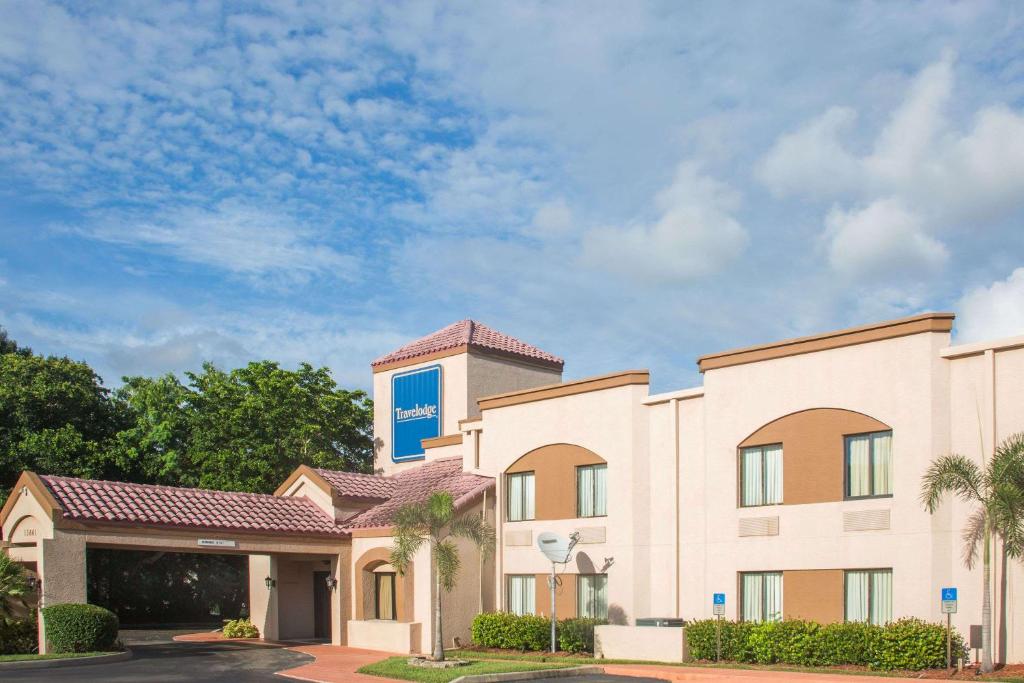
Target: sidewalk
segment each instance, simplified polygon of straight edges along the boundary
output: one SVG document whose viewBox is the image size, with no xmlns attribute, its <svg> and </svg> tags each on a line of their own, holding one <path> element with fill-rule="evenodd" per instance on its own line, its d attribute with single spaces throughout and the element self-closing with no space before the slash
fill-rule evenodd
<svg viewBox="0 0 1024 683">
<path fill-rule="evenodd" d="M 777 671 L 654 665 L 603 665 L 607 675 L 614 675 L 662 679 L 668 681 L 703 683 L 779 683 L 783 681 L 797 681 L 809 683 L 896 683 L 919 679 L 843 674 L 810 673 Z"/>
</svg>

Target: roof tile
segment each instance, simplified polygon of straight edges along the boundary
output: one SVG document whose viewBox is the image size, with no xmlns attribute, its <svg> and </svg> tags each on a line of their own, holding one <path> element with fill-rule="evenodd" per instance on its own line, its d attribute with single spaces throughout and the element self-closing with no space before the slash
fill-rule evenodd
<svg viewBox="0 0 1024 683">
<path fill-rule="evenodd" d="M 378 358 L 371 363 L 372 367 L 394 363 L 462 346 L 513 355 L 561 368 L 565 364 L 562 359 L 513 337 L 497 331 L 479 322 L 469 319 L 465 319 L 407 344 L 396 350 Z"/>
</svg>

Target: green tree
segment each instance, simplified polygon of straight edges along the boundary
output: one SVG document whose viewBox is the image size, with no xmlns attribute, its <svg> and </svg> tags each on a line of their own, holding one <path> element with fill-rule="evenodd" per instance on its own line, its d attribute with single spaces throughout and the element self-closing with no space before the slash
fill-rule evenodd
<svg viewBox="0 0 1024 683">
<path fill-rule="evenodd" d="M 0 355 L 11 353 L 17 353 L 23 355 L 31 355 L 31 349 L 19 346 L 16 341 L 10 338 L 7 331 L 2 327 L 0 327 Z"/>
<path fill-rule="evenodd" d="M 425 542 L 430 544 L 432 566 L 435 578 L 434 625 L 433 658 L 438 661 L 444 661 L 442 626 L 442 592 L 449 592 L 455 585 L 461 564 L 458 549 L 453 539 L 461 537 L 471 540 L 486 556 L 494 551 L 494 531 L 479 515 L 471 514 L 457 516 L 451 493 L 439 491 L 431 494 L 425 502 L 405 505 L 397 511 L 395 518 L 395 533 L 390 559 L 397 572 L 403 574 L 412 562 L 415 555 Z"/>
<path fill-rule="evenodd" d="M 992 642 L 991 560 L 993 537 L 1000 537 L 1004 551 L 1009 557 L 1020 557 L 1024 551 L 1024 432 L 1009 437 L 995 448 L 993 456 L 981 465 L 962 455 L 952 454 L 939 457 L 929 467 L 922 480 L 921 502 L 930 513 L 934 513 L 946 494 L 952 494 L 961 500 L 976 506 L 971 514 L 963 531 L 963 561 L 969 569 L 976 566 L 980 545 L 983 571 L 982 632 L 982 672 L 993 671 Z"/>
<path fill-rule="evenodd" d="M 14 618 L 14 608 L 15 604 L 26 606 L 25 598 L 29 593 L 28 578 L 25 568 L 19 563 L 12 560 L 6 552 L 0 549 L 0 617 L 9 620 Z"/>
<path fill-rule="evenodd" d="M 101 379 L 87 364 L 66 358 L 17 353 L 0 354 L 0 504 L 5 500 L 21 471 L 28 469 L 42 473 L 90 477 L 115 474 L 107 454 L 107 447 L 121 426 L 125 424 L 124 416 L 111 401 Z"/>
</svg>

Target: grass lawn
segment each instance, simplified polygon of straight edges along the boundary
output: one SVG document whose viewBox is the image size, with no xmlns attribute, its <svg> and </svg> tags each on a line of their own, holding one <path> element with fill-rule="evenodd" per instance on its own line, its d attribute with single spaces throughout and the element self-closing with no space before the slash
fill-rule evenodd
<svg viewBox="0 0 1024 683">
<path fill-rule="evenodd" d="M 0 663 L 8 662 L 27 661 L 35 661 L 55 659 L 80 658 L 93 657 L 103 655 L 116 654 L 112 652 L 88 652 L 86 653 L 72 653 L 36 654 L 26 654 L 0 655 Z"/>
<path fill-rule="evenodd" d="M 410 666 L 407 662 L 409 656 L 397 656 L 359 668 L 359 673 L 395 679 L 417 681 L 424 683 L 446 683 L 462 676 L 471 675 L 502 673 L 564 668 L 579 665 L 575 662 L 536 662 L 496 659 L 472 661 L 469 665 L 445 669 L 432 669 Z"/>
</svg>

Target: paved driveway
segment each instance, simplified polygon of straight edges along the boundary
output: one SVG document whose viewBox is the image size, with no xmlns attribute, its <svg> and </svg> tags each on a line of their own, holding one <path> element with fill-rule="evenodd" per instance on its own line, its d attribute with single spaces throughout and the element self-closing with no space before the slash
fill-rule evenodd
<svg viewBox="0 0 1024 683">
<path fill-rule="evenodd" d="M 312 656 L 282 648 L 246 646 L 228 643 L 189 643 L 169 642 L 149 642 L 131 645 L 134 657 L 130 660 L 105 664 L 87 664 L 55 669 L 41 669 L 3 672 L 4 683 L 19 681 L 73 681 L 81 683 L 135 683 L 140 681 L 168 683 L 196 683 L 200 682 L 225 683 L 237 681 L 282 683 L 285 679 L 275 676 L 274 672 L 306 664 L 312 660 Z"/>
</svg>

